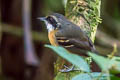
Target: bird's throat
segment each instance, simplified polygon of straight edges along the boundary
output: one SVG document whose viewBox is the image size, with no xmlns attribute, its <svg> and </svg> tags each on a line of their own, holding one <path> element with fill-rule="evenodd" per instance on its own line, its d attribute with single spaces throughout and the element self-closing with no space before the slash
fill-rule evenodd
<svg viewBox="0 0 120 80">
<path fill-rule="evenodd" d="M 46 27 L 47 25 L 48 32 L 50 32 L 54 30 L 54 29 L 53 25 L 49 23 L 46 21 L 45 20 Z"/>
</svg>

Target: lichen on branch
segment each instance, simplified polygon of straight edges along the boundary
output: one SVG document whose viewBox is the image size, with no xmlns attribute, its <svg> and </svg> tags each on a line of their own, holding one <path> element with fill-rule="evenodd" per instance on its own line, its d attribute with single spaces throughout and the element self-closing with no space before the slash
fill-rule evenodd
<svg viewBox="0 0 120 80">
<path fill-rule="evenodd" d="M 100 15 L 100 10 L 101 0 L 68 0 L 67 4 L 66 5 L 65 14 L 68 19 L 77 25 L 80 26 L 81 29 L 90 37 L 93 42 L 94 42 L 95 35 L 97 28 L 98 24 L 101 22 Z"/>
</svg>

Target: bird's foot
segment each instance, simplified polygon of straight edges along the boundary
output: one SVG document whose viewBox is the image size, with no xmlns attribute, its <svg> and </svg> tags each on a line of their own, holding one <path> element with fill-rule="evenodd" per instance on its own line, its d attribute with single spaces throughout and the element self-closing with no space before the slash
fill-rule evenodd
<svg viewBox="0 0 120 80">
<path fill-rule="evenodd" d="M 68 66 L 64 65 L 64 69 L 58 70 L 61 72 L 68 72 L 75 71 L 79 71 L 81 69 L 75 69 L 75 65 L 74 65 L 70 67 L 66 67 Z"/>
</svg>

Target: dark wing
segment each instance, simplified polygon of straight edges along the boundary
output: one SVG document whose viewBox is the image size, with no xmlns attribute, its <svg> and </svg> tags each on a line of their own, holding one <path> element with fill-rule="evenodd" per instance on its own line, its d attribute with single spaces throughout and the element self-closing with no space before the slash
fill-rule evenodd
<svg viewBox="0 0 120 80">
<path fill-rule="evenodd" d="M 68 49 L 79 50 L 90 51 L 94 52 L 95 49 L 93 44 L 91 40 L 88 38 L 86 39 L 88 40 L 79 40 L 79 38 L 73 38 L 61 37 L 57 37 L 58 44 Z"/>
<path fill-rule="evenodd" d="M 92 51 L 92 53 L 95 49 L 94 46 L 92 42 L 86 34 L 87 33 L 85 33 L 81 30 L 79 26 L 76 25 L 69 21 L 65 22 L 61 21 L 62 24 L 61 27 L 55 35 L 56 35 L 56 38 L 58 42 L 58 44 L 68 49 L 73 49 L 74 48 L 75 49 L 88 51 Z"/>
</svg>

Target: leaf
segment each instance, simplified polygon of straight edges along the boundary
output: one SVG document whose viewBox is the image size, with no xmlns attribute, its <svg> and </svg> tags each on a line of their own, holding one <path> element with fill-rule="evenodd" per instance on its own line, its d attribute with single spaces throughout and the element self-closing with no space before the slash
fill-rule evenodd
<svg viewBox="0 0 120 80">
<path fill-rule="evenodd" d="M 88 55 L 92 57 L 94 61 L 98 64 L 101 69 L 105 71 L 108 70 L 109 66 L 108 67 L 109 64 L 110 59 L 109 61 L 109 59 L 102 56 L 100 56 L 96 54 L 89 52 L 88 51 Z"/>
<path fill-rule="evenodd" d="M 57 54 L 63 58 L 70 62 L 74 65 L 78 67 L 79 67 L 79 69 L 86 72 L 90 72 L 90 68 L 88 64 L 86 62 L 82 57 L 75 54 L 72 54 L 65 49 L 66 48 L 61 47 L 57 47 L 49 45 L 46 45 L 44 46 L 50 48 L 56 52 L 56 54 Z"/>
<path fill-rule="evenodd" d="M 103 80 L 107 80 L 108 74 L 103 74 L 99 72 L 92 72 L 94 73 L 86 74 L 88 73 L 80 74 L 72 78 L 72 80 Z M 101 74 L 102 74 L 102 75 L 101 76 Z M 100 79 L 98 79 L 98 78 L 99 78 Z"/>
<path fill-rule="evenodd" d="M 106 58 L 102 56 L 89 52 L 88 51 L 88 55 L 92 57 L 94 61 L 98 64 L 101 69 L 105 71 L 108 70 L 110 70 L 111 73 L 114 74 L 120 73 L 120 57 L 113 57 L 112 59 Z"/>
<path fill-rule="evenodd" d="M 109 69 L 112 74 L 116 74 L 120 73 L 120 57 L 114 57 L 110 60 L 110 64 L 108 65 L 110 65 L 110 69 Z"/>
<path fill-rule="evenodd" d="M 115 75 L 111 76 L 111 80 L 120 80 L 120 77 L 114 76 Z"/>
<path fill-rule="evenodd" d="M 72 80 L 72 78 L 76 75 L 80 74 L 82 72 L 78 71 L 73 71 L 75 72 L 64 73 L 58 72 L 55 78 L 53 79 L 56 80 Z"/>
</svg>

